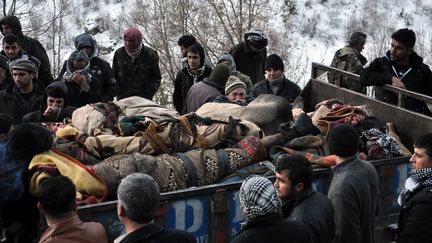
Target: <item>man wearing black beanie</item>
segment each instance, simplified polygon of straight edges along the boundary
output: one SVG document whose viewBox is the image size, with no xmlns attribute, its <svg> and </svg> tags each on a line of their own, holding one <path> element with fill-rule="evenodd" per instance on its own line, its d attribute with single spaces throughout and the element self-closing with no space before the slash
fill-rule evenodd
<svg viewBox="0 0 432 243">
<path fill-rule="evenodd" d="M 379 100 L 392 104 L 397 104 L 398 97 L 396 93 L 384 90 L 379 87 L 386 84 L 411 91 L 423 94 L 428 96 L 432 96 L 432 73 L 428 65 L 423 63 L 423 58 L 418 55 L 414 50 L 414 46 L 416 41 L 416 36 L 413 30 L 405 28 L 406 29 L 400 29 L 393 33 L 391 37 L 391 43 L 390 50 L 382 57 L 376 58 L 360 75 L 360 81 L 363 86 L 378 86 L 375 90 L 375 97 Z M 428 108 L 425 102 L 412 98 L 406 97 L 403 103 L 404 108 L 428 115 L 432 116 L 432 112 Z"/>
<path fill-rule="evenodd" d="M 333 176 L 328 193 L 328 197 L 333 205 L 335 221 L 335 238 L 333 242 L 337 243 L 348 242 L 356 242 L 367 243 L 374 242 L 374 221 L 375 213 L 378 203 L 378 176 L 374 167 L 368 162 L 360 160 L 357 155 L 359 143 L 359 136 L 355 128 L 349 125 L 343 124 L 333 127 L 330 131 L 328 137 L 328 144 L 330 153 L 335 155 L 336 165 L 332 168 L 333 172 Z"/>
<path fill-rule="evenodd" d="M 287 79 L 284 75 L 284 67 L 283 60 L 276 54 L 272 54 L 267 57 L 265 64 L 265 70 L 267 78 L 255 84 L 252 94 L 255 98 L 256 97 L 262 94 L 272 94 L 286 98 L 291 104 L 300 93 L 301 89 L 298 85 L 291 81 Z"/>
</svg>

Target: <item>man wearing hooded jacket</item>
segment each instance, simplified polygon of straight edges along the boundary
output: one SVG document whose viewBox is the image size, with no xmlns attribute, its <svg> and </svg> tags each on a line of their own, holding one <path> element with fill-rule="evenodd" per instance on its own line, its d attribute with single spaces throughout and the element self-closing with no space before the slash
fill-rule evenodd
<svg viewBox="0 0 432 243">
<path fill-rule="evenodd" d="M 187 94 L 190 88 L 195 84 L 202 81 L 205 78 L 209 77 L 213 69 L 205 64 L 205 55 L 203 47 L 197 43 L 188 47 L 186 51 L 187 63 L 187 67 L 183 68 L 177 73 L 176 78 L 174 83 L 173 104 L 176 109 L 180 114 L 184 114 L 186 111 L 186 100 Z"/>
<path fill-rule="evenodd" d="M 22 27 L 20 22 L 17 17 L 12 15 L 4 16 L 0 21 L 0 30 L 4 36 L 8 34 L 15 34 L 20 40 L 21 45 L 23 50 L 25 50 L 28 55 L 37 58 L 41 63 L 39 68 L 44 71 L 42 73 L 48 74 L 45 77 L 38 77 L 42 80 L 48 84 L 52 82 L 53 78 L 51 74 L 51 67 L 49 59 L 46 51 L 42 44 L 37 40 L 28 36 L 25 36 L 22 31 Z"/>
<path fill-rule="evenodd" d="M 109 63 L 98 56 L 99 52 L 99 48 L 96 40 L 91 34 L 83 33 L 75 37 L 75 46 L 76 50 L 85 52 L 90 59 L 90 69 L 89 73 L 95 81 L 100 84 L 103 90 L 101 100 L 103 102 L 112 101 L 117 94 L 118 90 L 117 83 L 114 76 L 114 73 Z M 66 60 L 56 80 L 61 80 L 67 70 L 67 60 Z"/>
<path fill-rule="evenodd" d="M 363 86 L 377 86 L 375 95 L 377 99 L 392 104 L 397 104 L 397 95 L 392 92 L 384 90 L 378 86 L 386 84 L 430 96 L 432 96 L 432 73 L 428 65 L 423 63 L 423 59 L 413 49 L 415 44 L 416 38 L 414 31 L 407 29 L 399 29 L 391 35 L 391 47 L 384 57 L 376 58 L 360 75 L 360 81 Z M 404 107 L 413 111 L 429 115 L 432 115 L 425 103 L 422 101 L 407 97 L 404 99 Z"/>
<path fill-rule="evenodd" d="M 244 33 L 244 40 L 233 47 L 230 51 L 230 53 L 234 58 L 237 70 L 250 77 L 253 84 L 265 79 L 264 75 L 265 71 L 264 65 L 267 55 L 267 51 L 266 47 L 268 43 L 268 40 L 265 35 L 261 30 L 250 30 Z"/>
</svg>

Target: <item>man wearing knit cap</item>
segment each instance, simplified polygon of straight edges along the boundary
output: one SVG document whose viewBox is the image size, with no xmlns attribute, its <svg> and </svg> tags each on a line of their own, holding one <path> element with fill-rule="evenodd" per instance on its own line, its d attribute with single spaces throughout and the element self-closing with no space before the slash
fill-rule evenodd
<svg viewBox="0 0 432 243">
<path fill-rule="evenodd" d="M 200 108 L 204 104 L 208 102 L 212 102 L 216 97 L 223 94 L 224 92 L 225 85 L 229 77 L 229 69 L 226 65 L 222 64 L 217 64 L 208 78 L 206 78 L 202 81 L 195 84 L 190 88 L 187 94 L 185 102 L 185 113 L 194 112 Z"/>
<path fill-rule="evenodd" d="M 310 242 L 310 238 L 306 227 L 303 223 L 292 221 L 285 221 L 282 217 L 281 202 L 276 193 L 276 190 L 271 181 L 266 178 L 261 176 L 253 175 L 244 180 L 238 193 L 240 201 L 240 206 L 243 210 L 244 222 L 241 229 L 231 243 L 245 243 L 266 242 L 270 243 L 285 242 L 288 238 L 290 243 L 303 243 Z"/>
<path fill-rule="evenodd" d="M 156 51 L 143 45 L 142 40 L 142 33 L 136 28 L 128 28 L 123 32 L 124 42 L 124 46 L 116 50 L 113 59 L 113 71 L 119 88 L 118 95 L 118 99 L 121 99 L 132 96 L 139 96 L 151 100 L 159 88 L 161 81 L 161 75 L 159 67 L 159 58 Z"/>
<path fill-rule="evenodd" d="M 340 49 L 336 52 L 332 61 L 331 66 L 339 69 L 357 74 L 359 74 L 363 71 L 363 67 L 367 62 L 367 60 L 361 53 L 364 48 L 366 41 L 366 34 L 359 32 L 354 32 L 349 38 L 348 45 Z M 356 80 L 344 78 L 339 75 L 334 75 L 328 80 L 332 83 L 340 83 L 340 86 L 346 88 L 365 94 L 366 94 L 366 87 L 362 86 L 361 85 L 359 80 Z"/>
<path fill-rule="evenodd" d="M 253 96 L 257 97 L 262 94 L 271 94 L 283 97 L 287 99 L 291 104 L 300 93 L 301 89 L 298 85 L 291 81 L 287 79 L 284 75 L 284 65 L 282 60 L 277 54 L 272 54 L 267 57 L 265 64 L 265 70 L 267 77 L 266 79 L 259 82 L 254 85 Z"/>
<path fill-rule="evenodd" d="M 330 131 L 328 137 L 328 146 L 331 154 L 335 154 L 336 164 L 333 168 L 333 177 L 328 192 L 328 196 L 334 208 L 335 238 L 333 242 L 337 243 L 350 242 L 368 243 L 375 242 L 374 237 L 374 219 L 378 202 L 378 177 L 375 167 L 368 162 L 360 160 L 357 155 L 359 143 L 359 136 L 355 128 L 349 125 L 344 124 L 333 127 Z"/>
<path fill-rule="evenodd" d="M 237 104 L 243 106 L 245 106 L 250 103 L 253 99 L 253 98 L 248 95 L 247 94 L 247 88 L 244 82 L 242 81 L 236 76 L 231 75 L 228 79 L 228 80 L 225 86 L 225 95 L 220 95 L 216 97 L 213 101 L 213 102 L 220 103 L 232 103 Z"/>
<path fill-rule="evenodd" d="M 36 66 L 32 61 L 28 60 L 17 59 L 12 61 L 9 68 L 15 83 L 10 85 L 5 89 L 0 92 L 0 113 L 6 113 L 12 116 L 15 124 L 21 123 L 22 117 L 26 114 L 40 109 L 41 102 L 45 91 L 41 84 L 37 80 L 33 80 L 38 70 Z"/>
<path fill-rule="evenodd" d="M 416 40 L 416 36 L 413 30 L 405 28 L 406 29 L 400 29 L 393 33 L 391 37 L 391 43 L 390 50 L 382 57 L 376 58 L 360 75 L 360 81 L 363 86 L 379 86 L 375 88 L 375 95 L 376 99 L 392 104 L 397 104 L 398 98 L 397 94 L 393 92 L 385 90 L 379 87 L 386 84 L 411 91 L 420 93 L 428 96 L 432 96 L 432 73 L 428 65 L 424 64 L 423 59 L 414 51 L 414 47 Z M 414 111 L 428 115 L 432 115 L 425 102 L 413 98 L 407 97 L 403 101 L 403 107 Z"/>
</svg>

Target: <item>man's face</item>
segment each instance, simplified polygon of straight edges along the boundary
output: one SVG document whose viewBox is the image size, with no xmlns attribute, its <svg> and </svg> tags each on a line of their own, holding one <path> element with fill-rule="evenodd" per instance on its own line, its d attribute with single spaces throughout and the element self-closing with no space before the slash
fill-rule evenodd
<svg viewBox="0 0 432 243">
<path fill-rule="evenodd" d="M 288 176 L 288 174 L 287 170 L 283 170 L 279 172 L 276 172 L 276 179 L 274 185 L 277 191 L 277 193 L 278 197 L 286 199 L 290 198 L 295 195 L 295 190 L 294 186 Z"/>
<path fill-rule="evenodd" d="M 187 57 L 189 68 L 193 70 L 199 68 L 200 66 L 200 55 L 198 53 L 188 52 L 187 55 Z"/>
<path fill-rule="evenodd" d="M 412 168 L 417 170 L 419 169 L 428 168 L 432 168 L 432 162 L 431 158 L 427 155 L 426 150 L 427 149 L 414 147 L 414 152 L 410 159 L 410 161 L 412 164 Z"/>
<path fill-rule="evenodd" d="M 243 100 L 244 102 L 246 94 L 246 90 L 244 88 L 240 87 L 231 91 L 226 97 L 231 101 Z"/>
<path fill-rule="evenodd" d="M 21 50 L 20 46 L 16 42 L 12 44 L 6 43 L 4 41 L 3 45 L 3 49 L 5 53 L 5 55 L 9 58 L 7 59 L 13 60 L 18 58 L 19 56 L 20 50 Z"/>
<path fill-rule="evenodd" d="M 402 61 L 409 60 L 409 55 L 413 52 L 413 48 L 408 48 L 403 44 L 393 39 L 391 40 L 390 57 L 391 61 L 399 62 Z"/>
<path fill-rule="evenodd" d="M 30 72 L 22 70 L 13 69 L 12 72 L 12 76 L 16 85 L 19 89 L 26 89 L 30 86 L 32 85 L 32 79 L 34 78 L 34 74 Z"/>
<path fill-rule="evenodd" d="M 124 37 L 124 45 L 128 48 L 133 50 L 137 48 L 138 47 L 135 41 L 135 40 L 132 39 L 127 37 Z"/>
<path fill-rule="evenodd" d="M 64 107 L 64 98 L 54 97 L 48 96 L 47 99 L 47 106 L 50 107 L 55 107 L 60 108 Z"/>
<path fill-rule="evenodd" d="M 13 32 L 12 28 L 8 25 L 3 24 L 1 25 L 3 30 L 3 35 L 12 34 L 13 34 Z"/>
<path fill-rule="evenodd" d="M 365 42 L 359 42 L 355 47 L 356 51 L 357 50 L 360 54 L 364 48 L 365 44 Z"/>
<path fill-rule="evenodd" d="M 186 53 L 187 48 L 185 46 L 181 45 L 180 46 L 179 45 L 182 57 L 187 57 L 187 51 Z"/>
<path fill-rule="evenodd" d="M 90 47 L 84 46 L 86 47 L 81 47 L 79 50 L 82 52 L 86 53 L 89 58 L 91 56 L 93 52 L 93 48 L 91 47 Z"/>
<path fill-rule="evenodd" d="M 283 71 L 278 69 L 273 68 L 269 68 L 265 70 L 267 77 L 270 81 L 273 80 L 275 80 L 281 78 L 283 74 Z"/>
<path fill-rule="evenodd" d="M 75 71 L 80 70 L 85 68 L 86 65 L 86 61 L 82 60 L 75 60 L 73 61 L 72 70 Z"/>
</svg>

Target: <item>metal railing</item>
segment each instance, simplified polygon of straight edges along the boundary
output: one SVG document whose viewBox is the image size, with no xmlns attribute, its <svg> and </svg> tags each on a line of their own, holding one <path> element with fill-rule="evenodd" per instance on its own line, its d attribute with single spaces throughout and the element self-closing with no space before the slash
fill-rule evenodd
<svg viewBox="0 0 432 243">
<path fill-rule="evenodd" d="M 409 97 L 426 102 L 426 104 L 432 104 L 432 97 L 418 93 L 410 91 L 406 89 L 402 89 L 391 85 L 385 84 L 379 88 L 396 93 L 398 97 L 397 106 L 402 108 L 404 104 L 404 97 Z M 334 75 L 339 75 L 343 77 L 348 78 L 360 82 L 360 77 L 359 75 L 342 70 L 328 66 L 318 63 L 312 62 L 312 69 L 311 78 L 316 79 L 320 76 L 326 72 L 328 72 Z"/>
</svg>

